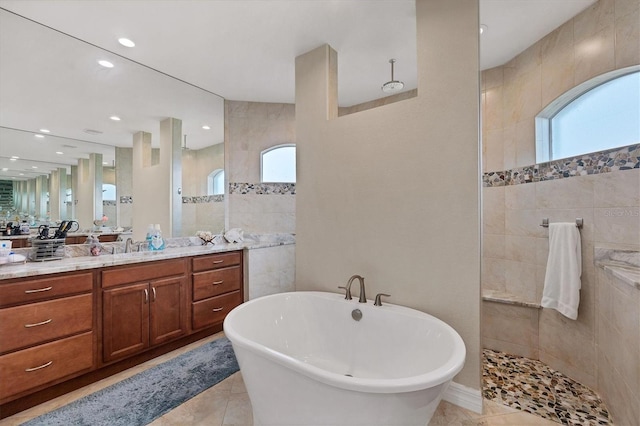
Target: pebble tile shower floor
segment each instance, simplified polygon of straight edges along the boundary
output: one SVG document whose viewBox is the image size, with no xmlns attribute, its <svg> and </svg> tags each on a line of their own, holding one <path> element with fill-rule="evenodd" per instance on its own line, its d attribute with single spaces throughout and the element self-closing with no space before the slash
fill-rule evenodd
<svg viewBox="0 0 640 426">
<path fill-rule="evenodd" d="M 483 394 L 484 398 L 566 425 L 613 425 L 606 407 L 604 403 L 595 392 L 581 384 L 552 369 L 542 362 L 491 350 L 485 349 L 483 353 Z"/>
</svg>

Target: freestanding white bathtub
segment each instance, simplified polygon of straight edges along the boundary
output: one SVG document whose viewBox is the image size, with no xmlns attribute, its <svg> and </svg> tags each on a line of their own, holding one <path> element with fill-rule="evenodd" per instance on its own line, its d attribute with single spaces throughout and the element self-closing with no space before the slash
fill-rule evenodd
<svg viewBox="0 0 640 426">
<path fill-rule="evenodd" d="M 365 305 L 355 300 L 345 300 L 342 295 L 322 292 L 291 292 L 262 297 L 240 305 L 229 313 L 224 322 L 224 330 L 235 351 L 252 405 L 255 425 L 325 426 L 330 425 L 426 425 L 435 411 L 449 382 L 463 367 L 466 351 L 463 341 L 453 328 L 437 318 L 416 310 L 386 303 L 375 307 L 370 299 Z M 351 313 L 358 308 L 363 315 L 360 321 L 353 320 Z"/>
</svg>

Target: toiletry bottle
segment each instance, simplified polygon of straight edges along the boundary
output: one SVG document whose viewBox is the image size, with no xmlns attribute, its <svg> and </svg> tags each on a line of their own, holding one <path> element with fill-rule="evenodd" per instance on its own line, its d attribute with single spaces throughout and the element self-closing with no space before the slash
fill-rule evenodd
<svg viewBox="0 0 640 426">
<path fill-rule="evenodd" d="M 152 236 L 150 249 L 153 250 L 162 250 L 165 248 L 165 244 L 159 224 L 155 224 L 154 231 Z"/>
<path fill-rule="evenodd" d="M 154 233 L 154 228 L 153 224 L 149 224 L 147 228 L 146 236 L 145 240 L 146 240 L 148 250 L 152 250 L 151 244 L 153 235 Z"/>
</svg>

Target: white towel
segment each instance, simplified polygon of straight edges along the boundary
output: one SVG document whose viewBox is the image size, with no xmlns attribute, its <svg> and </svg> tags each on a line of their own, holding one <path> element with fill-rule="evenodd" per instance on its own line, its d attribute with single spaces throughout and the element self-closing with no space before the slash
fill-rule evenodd
<svg viewBox="0 0 640 426">
<path fill-rule="evenodd" d="M 547 264 L 543 294 L 541 303 L 542 307 L 555 309 L 570 319 L 577 320 L 581 283 L 581 243 L 579 230 L 575 223 L 550 223 L 549 228 L 549 254 Z"/>
</svg>

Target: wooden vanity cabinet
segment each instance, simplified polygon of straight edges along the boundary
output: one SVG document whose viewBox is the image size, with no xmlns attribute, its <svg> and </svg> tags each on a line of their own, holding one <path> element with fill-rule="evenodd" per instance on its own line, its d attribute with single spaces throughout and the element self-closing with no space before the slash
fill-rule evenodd
<svg viewBox="0 0 640 426">
<path fill-rule="evenodd" d="M 240 251 L 192 257 L 192 326 L 194 330 L 221 324 L 228 313 L 243 302 L 243 276 L 242 253 Z"/>
<path fill-rule="evenodd" d="M 139 266 L 116 267 L 102 271 L 102 328 L 103 362 L 108 363 L 140 352 L 150 347 L 162 344 L 187 334 L 186 302 L 187 268 L 186 259 L 173 259 L 163 261 L 153 262 Z"/>
<path fill-rule="evenodd" d="M 90 371 L 95 367 L 95 322 L 93 285 L 94 281 L 92 272 L 57 274 L 50 276 L 9 281 L 0 285 L 0 403 L 13 399 L 21 395 Z"/>
</svg>

